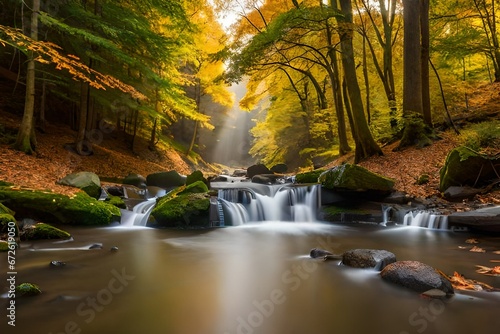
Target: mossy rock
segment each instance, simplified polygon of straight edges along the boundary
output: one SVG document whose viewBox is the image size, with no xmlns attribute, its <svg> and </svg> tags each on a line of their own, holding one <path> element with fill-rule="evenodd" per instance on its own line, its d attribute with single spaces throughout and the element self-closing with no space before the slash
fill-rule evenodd
<svg viewBox="0 0 500 334">
<path fill-rule="evenodd" d="M 106 203 L 114 206 L 118 208 L 125 209 L 127 208 L 126 204 L 122 198 L 118 196 L 110 195 L 109 195 L 107 199 L 105 201 Z"/>
<path fill-rule="evenodd" d="M 339 191 L 364 192 L 369 192 L 389 193 L 393 190 L 394 182 L 392 179 L 383 176 L 372 172 L 360 166 L 351 164 L 344 164 L 325 171 L 319 176 L 318 181 L 327 189 Z"/>
<path fill-rule="evenodd" d="M 198 170 L 194 171 L 194 172 L 187 176 L 186 180 L 186 184 L 187 186 L 194 183 L 198 181 L 202 181 L 203 183 L 208 184 L 208 182 L 206 178 L 204 177 L 202 172 Z"/>
<path fill-rule="evenodd" d="M 16 220 L 12 215 L 4 213 L 0 213 L 0 233 L 5 234 L 3 233 L 8 233 L 8 224 L 12 222 L 14 223 L 15 227 L 15 236 L 18 236 L 19 232 L 18 230 L 18 226 Z"/>
<path fill-rule="evenodd" d="M 499 163 L 500 159 L 494 159 L 480 154 L 464 146 L 460 146 L 450 151 L 440 172 L 440 182 L 439 189 L 443 192 L 452 186 L 464 186 L 481 187 L 490 184 L 492 179 L 493 180 L 497 178 L 496 172 L 493 168 L 494 165 Z"/>
<path fill-rule="evenodd" d="M 207 193 L 183 193 L 173 197 L 164 197 L 159 199 L 157 204 L 150 215 L 154 217 L 155 221 L 151 226 L 158 227 L 207 227 L 209 222 L 210 195 Z"/>
<path fill-rule="evenodd" d="M 5 252 L 9 250 L 9 243 L 7 241 L 1 240 L 0 241 L 0 252 Z"/>
<path fill-rule="evenodd" d="M 114 221 L 118 220 L 122 213 L 118 208 L 103 201 L 99 201 L 82 192 L 77 193 L 76 195 L 70 196 L 50 192 L 14 187 L 0 187 L 0 201 L 2 201 L 16 212 L 19 216 L 28 217 L 42 221 L 52 221 L 62 224 L 85 225 L 107 225 Z"/>
<path fill-rule="evenodd" d="M 130 174 L 124 178 L 122 182 L 123 184 L 132 185 L 139 188 L 144 189 L 146 188 L 146 178 L 143 176 L 138 174 L 132 173 Z"/>
<path fill-rule="evenodd" d="M 186 184 L 186 176 L 180 175 L 177 171 L 171 170 L 173 171 L 160 172 L 149 174 L 146 178 L 146 182 L 148 186 L 154 186 L 159 187 L 165 189 L 172 189 Z"/>
<path fill-rule="evenodd" d="M 318 179 L 321 174 L 326 171 L 323 169 L 319 169 L 312 171 L 308 172 L 300 173 L 295 176 L 295 182 L 298 183 L 318 183 Z"/>
<path fill-rule="evenodd" d="M 90 196 L 94 198 L 99 199 L 101 192 L 101 185 L 99 177 L 95 173 L 89 172 L 79 172 L 75 173 L 72 173 L 57 181 L 57 184 L 71 186 L 82 190 Z"/>
<path fill-rule="evenodd" d="M 195 182 L 190 184 L 184 187 L 178 194 L 201 193 L 205 193 L 208 192 L 208 188 L 206 184 L 202 181 L 197 181 Z"/>
<path fill-rule="evenodd" d="M 15 211 L 12 210 L 7 207 L 1 203 L 0 204 L 0 214 L 9 214 L 13 216 L 15 215 Z"/>
<path fill-rule="evenodd" d="M 68 239 L 72 236 L 67 232 L 55 227 L 45 223 L 37 223 L 23 229 L 23 233 L 21 235 L 21 240 L 34 240 L 55 239 Z"/>
<path fill-rule="evenodd" d="M 16 296 L 23 297 L 34 296 L 38 295 L 42 293 L 41 289 L 36 284 L 30 283 L 22 283 L 15 287 Z"/>
</svg>

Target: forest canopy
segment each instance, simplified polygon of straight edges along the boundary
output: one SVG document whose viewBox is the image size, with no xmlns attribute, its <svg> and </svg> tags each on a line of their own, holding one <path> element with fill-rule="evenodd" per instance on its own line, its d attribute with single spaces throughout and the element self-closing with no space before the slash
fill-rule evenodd
<svg viewBox="0 0 500 334">
<path fill-rule="evenodd" d="M 428 145 L 436 128 L 453 127 L 452 117 L 469 108 L 470 89 L 480 83 L 500 81 L 500 47 L 496 25 L 496 3 L 482 0 L 461 0 L 452 2 L 441 0 L 236 0 L 232 1 L 204 0 L 195 2 L 179 0 L 5 0 L 0 11 L 0 76 L 16 87 L 26 88 L 26 102 L 22 111 L 23 119 L 15 145 L 20 150 L 30 153 L 36 150 L 36 128 L 43 129 L 46 120 L 68 123 L 75 131 L 74 152 L 81 155 L 93 154 L 92 144 L 100 144 L 94 133 L 106 127 L 122 134 L 132 150 L 139 137 L 147 141 L 152 151 L 160 141 L 174 147 L 193 159 L 211 160 L 210 147 L 216 145 L 235 99 L 230 85 L 246 82 L 246 94 L 238 101 L 240 109 L 251 114 L 250 146 L 246 148 L 255 159 L 270 166 L 284 162 L 293 168 L 312 168 L 354 150 L 356 162 L 382 153 L 380 146 L 401 137 L 403 145 Z"/>
</svg>

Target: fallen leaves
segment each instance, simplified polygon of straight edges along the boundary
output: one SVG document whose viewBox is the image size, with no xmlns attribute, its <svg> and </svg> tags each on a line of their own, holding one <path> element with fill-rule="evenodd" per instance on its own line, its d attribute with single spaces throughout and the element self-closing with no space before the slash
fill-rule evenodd
<svg viewBox="0 0 500 334">
<path fill-rule="evenodd" d="M 482 248 L 477 246 L 476 246 L 474 246 L 468 251 L 473 252 L 484 253 L 487 251 Z"/>
<path fill-rule="evenodd" d="M 492 268 L 484 266 L 478 265 L 475 266 L 479 269 L 477 269 L 476 272 L 482 274 L 492 276 L 500 276 L 500 266 L 496 266 Z"/>
<path fill-rule="evenodd" d="M 470 279 L 465 278 L 465 277 L 457 272 L 454 272 L 454 275 L 448 277 L 454 288 L 454 289 L 459 290 L 485 291 L 499 291 L 499 290 L 485 283 Z"/>
</svg>

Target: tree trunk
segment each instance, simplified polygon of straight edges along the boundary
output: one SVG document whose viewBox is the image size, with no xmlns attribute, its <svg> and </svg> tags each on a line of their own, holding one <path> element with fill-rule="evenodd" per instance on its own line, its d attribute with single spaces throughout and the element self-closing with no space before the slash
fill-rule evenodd
<svg viewBox="0 0 500 334">
<path fill-rule="evenodd" d="M 23 117 L 17 136 L 14 148 L 31 155 L 36 149 L 36 140 L 34 128 L 34 117 L 35 95 L 35 79 L 36 77 L 34 56 L 33 52 L 30 52 L 27 66 L 25 103 Z M 38 17 L 40 9 L 40 0 L 33 0 L 30 27 L 31 31 L 30 36 L 33 40 L 38 40 Z"/>
<path fill-rule="evenodd" d="M 351 0 L 340 0 L 341 11 L 343 15 L 339 20 L 341 24 L 340 35 L 342 55 L 342 62 L 344 69 L 344 76 L 346 81 L 349 98 L 351 104 L 353 123 L 355 127 L 355 132 L 359 140 L 359 144 L 355 153 L 355 163 L 374 155 L 383 155 L 382 151 L 374 139 L 369 128 L 365 116 L 361 93 L 357 79 L 352 38 L 353 31 L 350 26 L 352 25 L 352 11 Z"/>
<path fill-rule="evenodd" d="M 86 140 L 86 131 L 88 111 L 89 99 L 89 84 L 85 82 L 81 82 L 80 99 L 80 106 L 78 127 L 76 139 L 76 152 L 80 155 L 84 155 L 84 156 L 92 154 L 92 146 L 90 141 Z"/>
<path fill-rule="evenodd" d="M 430 101 L 429 73 L 429 0 L 421 0 L 420 16 L 421 34 L 421 66 L 422 88 L 422 109 L 424 122 L 427 126 L 432 127 L 432 117 Z"/>
<path fill-rule="evenodd" d="M 402 138 L 398 148 L 400 149 L 407 146 L 416 145 L 421 147 L 427 145 L 431 142 L 425 133 L 425 126 L 423 118 L 422 79 L 421 50 L 420 38 L 421 32 L 420 22 L 421 12 L 420 0 L 403 0 L 404 8 L 403 12 L 404 26 L 404 39 L 403 62 L 404 77 L 403 80 L 403 108 L 404 128 Z"/>
<path fill-rule="evenodd" d="M 156 145 L 156 135 L 157 123 L 158 117 L 155 117 L 152 129 L 149 143 L 148 148 L 152 151 L 155 149 Z"/>
</svg>

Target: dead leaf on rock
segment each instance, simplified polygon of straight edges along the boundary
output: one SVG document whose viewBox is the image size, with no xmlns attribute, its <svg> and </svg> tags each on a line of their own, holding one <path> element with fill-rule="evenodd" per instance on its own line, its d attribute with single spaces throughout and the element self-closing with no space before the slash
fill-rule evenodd
<svg viewBox="0 0 500 334">
<path fill-rule="evenodd" d="M 449 277 L 448 278 L 456 290 L 462 290 L 483 291 L 483 290 L 490 291 L 497 291 L 499 290 L 485 283 L 480 282 L 475 280 L 465 278 L 465 277 L 457 272 L 454 272 L 454 275 Z"/>
</svg>

